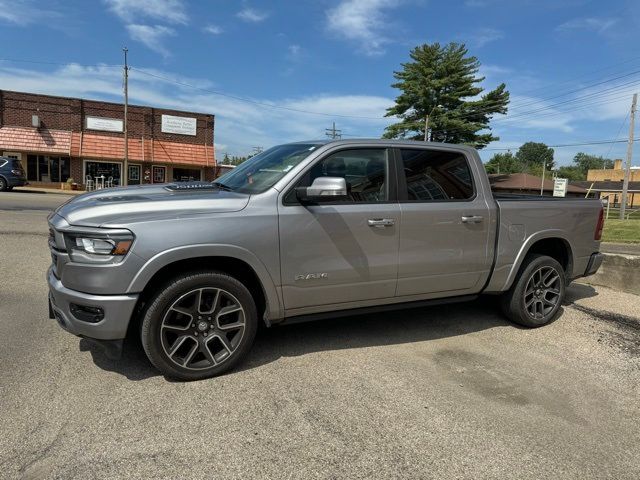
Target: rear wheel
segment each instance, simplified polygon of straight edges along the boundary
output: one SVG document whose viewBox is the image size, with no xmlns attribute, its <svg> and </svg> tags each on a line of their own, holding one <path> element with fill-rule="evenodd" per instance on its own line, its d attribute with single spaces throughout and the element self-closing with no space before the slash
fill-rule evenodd
<svg viewBox="0 0 640 480">
<path fill-rule="evenodd" d="M 8 189 L 8 185 L 6 180 L 2 177 L 0 177 L 0 191 L 7 191 Z"/>
<path fill-rule="evenodd" d="M 529 327 L 538 327 L 548 324 L 556 318 L 565 295 L 566 281 L 564 270 L 560 264 L 553 258 L 543 255 L 533 254 L 526 257 L 515 281 L 510 290 L 502 296 L 502 309 L 505 315 L 512 321 L 518 324 Z"/>
<path fill-rule="evenodd" d="M 141 338 L 144 349 L 152 364 L 167 376 L 183 380 L 197 380 L 222 374 L 240 362 L 252 346 L 258 323 L 255 303 L 248 289 L 234 278 L 219 272 L 201 272 L 182 275 L 166 285 L 150 303 L 142 322 Z"/>
</svg>

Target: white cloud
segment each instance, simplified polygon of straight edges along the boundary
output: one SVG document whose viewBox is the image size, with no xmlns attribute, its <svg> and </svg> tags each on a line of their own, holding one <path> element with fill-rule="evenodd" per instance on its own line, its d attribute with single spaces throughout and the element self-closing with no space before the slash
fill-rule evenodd
<svg viewBox="0 0 640 480">
<path fill-rule="evenodd" d="M 108 8 L 125 22 L 130 23 L 138 22 L 140 18 L 159 20 L 177 24 L 188 24 L 188 17 L 183 0 L 102 0 L 107 4 Z"/>
<path fill-rule="evenodd" d="M 385 10 L 396 7 L 400 4 L 400 0 L 344 0 L 339 4 L 326 12 L 328 30 L 335 35 L 356 43 L 360 51 L 369 56 L 384 54 L 385 46 L 391 41 L 385 35 L 388 25 L 388 21 L 384 14 Z"/>
<path fill-rule="evenodd" d="M 144 74 L 138 70 L 132 68 L 129 85 L 130 103 L 215 114 L 215 141 L 220 149 L 217 154 L 226 151 L 231 155 L 247 154 L 254 145 L 268 146 L 289 141 L 324 138 L 324 129 L 330 126 L 332 121 L 347 134 L 365 137 L 380 137 L 384 129 L 393 120 L 383 117 L 387 107 L 393 104 L 393 99 L 377 96 L 332 94 L 328 93 L 296 98 L 279 98 L 275 99 L 253 98 L 258 102 L 278 105 L 294 109 L 330 113 L 337 116 L 329 117 L 261 106 L 168 82 Z M 70 65 L 50 71 L 42 71 L 7 67 L 0 63 L 0 83 L 5 89 L 84 98 L 93 98 L 122 102 L 122 68 L 109 66 L 89 67 Z M 204 79 L 184 78 L 171 73 L 153 69 L 145 69 L 147 73 L 173 79 L 207 89 L 210 82 Z M 341 118 L 336 115 L 350 115 L 371 117 L 375 119 Z"/>
<path fill-rule="evenodd" d="M 206 33 L 208 33 L 214 35 L 219 35 L 223 33 L 223 29 L 219 26 L 213 24 L 209 24 L 202 30 Z"/>
<path fill-rule="evenodd" d="M 587 17 L 589 18 L 576 18 L 568 21 L 556 27 L 556 30 L 561 31 L 583 30 L 592 31 L 599 33 L 604 33 L 612 27 L 619 21 L 615 18 Z"/>
<path fill-rule="evenodd" d="M 166 57 L 170 55 L 170 53 L 163 43 L 166 37 L 175 35 L 175 31 L 171 28 L 161 25 L 151 26 L 153 25 L 130 24 L 126 26 L 131 38 L 142 43 L 150 49 L 155 51 Z"/>
<path fill-rule="evenodd" d="M 61 17 L 61 13 L 43 8 L 41 3 L 34 0 L 0 0 L 0 22 L 13 24 L 23 26 L 40 22 L 47 19 Z"/>
<path fill-rule="evenodd" d="M 472 46 L 480 48 L 490 43 L 504 38 L 504 34 L 502 31 L 492 28 L 480 28 L 480 29 L 473 31 L 466 36 Z"/>
<path fill-rule="evenodd" d="M 269 17 L 269 13 L 267 12 L 248 7 L 246 7 L 237 13 L 236 16 L 242 20 L 246 22 L 253 23 L 259 23 L 265 20 Z"/>
</svg>

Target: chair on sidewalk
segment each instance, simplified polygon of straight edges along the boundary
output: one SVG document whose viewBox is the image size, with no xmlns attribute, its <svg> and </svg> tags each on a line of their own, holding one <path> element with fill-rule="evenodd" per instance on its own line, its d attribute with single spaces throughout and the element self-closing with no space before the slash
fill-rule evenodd
<svg viewBox="0 0 640 480">
<path fill-rule="evenodd" d="M 90 175 L 86 175 L 85 183 L 86 189 L 86 191 L 90 191 L 94 190 L 95 186 L 94 182 Z"/>
<path fill-rule="evenodd" d="M 113 183 L 113 176 L 109 176 L 107 180 L 105 182 L 105 188 L 109 188 L 114 186 Z"/>
</svg>

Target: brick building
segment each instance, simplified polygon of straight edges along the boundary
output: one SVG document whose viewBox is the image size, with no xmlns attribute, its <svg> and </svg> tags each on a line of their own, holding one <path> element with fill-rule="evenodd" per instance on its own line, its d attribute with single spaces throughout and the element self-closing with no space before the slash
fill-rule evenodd
<svg viewBox="0 0 640 480">
<path fill-rule="evenodd" d="M 587 176 L 587 181 L 579 183 L 584 187 L 597 194 L 599 198 L 606 199 L 614 206 L 619 205 L 622 197 L 623 182 L 625 173 L 622 160 L 618 159 L 614 161 L 614 167 L 609 169 L 597 169 L 589 170 Z M 631 208 L 637 208 L 640 204 L 640 167 L 631 167 L 630 174 L 628 192 L 627 206 Z"/>
<path fill-rule="evenodd" d="M 124 136 L 123 132 L 124 106 L 116 103 L 0 90 L 0 154 L 21 159 L 30 184 L 59 187 L 71 177 L 83 188 L 90 180 L 97 184 L 111 182 L 114 186 L 123 184 Z M 130 105 L 128 111 L 128 184 L 159 183 L 169 181 L 213 179 L 215 171 L 214 136 L 214 115 L 208 114 Z"/>
</svg>

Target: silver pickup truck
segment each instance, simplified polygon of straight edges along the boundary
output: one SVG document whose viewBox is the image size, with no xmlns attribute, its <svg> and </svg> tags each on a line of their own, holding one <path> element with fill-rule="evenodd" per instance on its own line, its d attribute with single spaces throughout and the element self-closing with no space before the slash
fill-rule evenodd
<svg viewBox="0 0 640 480">
<path fill-rule="evenodd" d="M 139 335 L 149 360 L 165 375 L 181 379 L 198 379 L 217 375 L 235 366 L 250 350 L 260 321 L 269 326 L 277 323 L 367 311 L 473 299 L 480 294 L 500 294 L 503 311 L 511 321 L 531 328 L 547 324 L 558 315 L 567 284 L 574 278 L 593 274 L 602 263 L 599 247 L 603 225 L 602 206 L 598 200 L 494 196 L 477 152 L 469 147 L 432 143 L 378 140 L 300 142 L 276 146 L 259 154 L 212 183 L 177 183 L 102 190 L 80 196 L 59 207 L 49 218 L 52 264 L 48 272 L 50 314 L 63 328 L 76 335 L 100 341 L 112 354 L 120 352 L 126 335 Z"/>
</svg>

